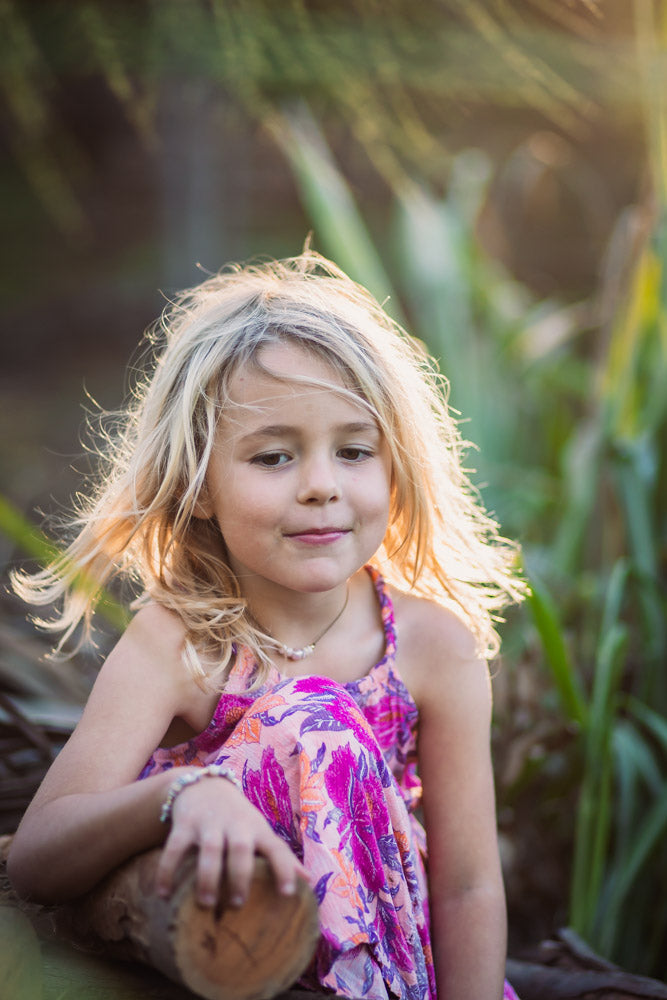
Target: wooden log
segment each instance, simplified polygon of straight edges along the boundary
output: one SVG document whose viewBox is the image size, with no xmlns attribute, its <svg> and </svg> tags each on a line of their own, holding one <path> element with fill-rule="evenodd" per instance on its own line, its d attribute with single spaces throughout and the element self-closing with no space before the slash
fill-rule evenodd
<svg viewBox="0 0 667 1000">
<path fill-rule="evenodd" d="M 598 971 L 591 969 L 575 970 L 509 959 L 507 963 L 507 975 L 522 1000 L 594 1000 L 665 1000 L 667 996 L 667 986 L 655 980 L 623 971 Z"/>
<path fill-rule="evenodd" d="M 227 908 L 224 897 L 216 910 L 203 910 L 194 903 L 194 857 L 190 857 L 179 874 L 177 888 L 170 901 L 161 900 L 154 893 L 155 873 L 159 855 L 159 848 L 130 860 L 85 897 L 69 905 L 53 908 L 25 907 L 42 937 L 54 933 L 68 939 L 107 958 L 137 959 L 163 972 L 178 984 L 210 1000 L 328 1000 L 325 994 L 290 989 L 312 956 L 319 935 L 316 901 L 305 881 L 294 898 L 284 898 L 277 893 L 267 863 L 258 858 L 251 896 L 243 909 Z M 523 958 L 507 960 L 507 975 L 522 1000 L 667 1000 L 667 984 L 629 973 L 593 952 L 572 930 L 564 929 Z M 0 904 L 16 904 L 16 898 L 0 879 Z M 12 837 L 0 837 L 0 862 L 6 856 Z M 140 995 L 158 996 L 144 986 Z"/>
<path fill-rule="evenodd" d="M 320 935 L 316 900 L 306 880 L 299 879 L 296 893 L 288 898 L 277 892 L 274 877 L 265 859 L 257 857 L 249 897 L 242 908 L 229 907 L 224 884 L 217 908 L 201 908 L 195 901 L 195 854 L 188 855 L 177 874 L 175 889 L 169 899 L 160 898 L 155 891 L 155 877 L 160 854 L 159 847 L 132 858 L 109 875 L 90 893 L 71 903 L 53 908 L 56 934 L 92 951 L 103 952 L 106 956 L 143 961 L 207 1000 L 266 1000 L 291 987 L 310 962 Z"/>
</svg>

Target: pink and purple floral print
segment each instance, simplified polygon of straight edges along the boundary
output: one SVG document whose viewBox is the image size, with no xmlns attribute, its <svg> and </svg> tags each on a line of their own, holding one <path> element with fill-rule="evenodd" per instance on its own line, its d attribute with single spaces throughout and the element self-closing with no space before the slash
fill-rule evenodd
<svg viewBox="0 0 667 1000">
<path fill-rule="evenodd" d="M 256 666 L 249 649 L 240 649 L 210 725 L 204 732 L 177 747 L 156 750 L 141 773 L 141 778 L 174 766 L 220 763 L 235 770 L 245 794 L 304 863 L 319 905 L 321 937 L 313 962 L 300 981 L 301 986 L 366 1000 L 435 1000 L 436 992 L 429 930 L 424 831 L 414 814 L 422 790 L 416 771 L 417 707 L 394 668 L 396 641 L 392 601 L 380 574 L 369 566 L 381 606 L 386 642 L 384 657 L 363 679 L 342 685 L 324 676 L 284 678 L 276 670 L 264 687 L 248 692 Z M 508 983 L 503 1000 L 517 1000 Z"/>
</svg>

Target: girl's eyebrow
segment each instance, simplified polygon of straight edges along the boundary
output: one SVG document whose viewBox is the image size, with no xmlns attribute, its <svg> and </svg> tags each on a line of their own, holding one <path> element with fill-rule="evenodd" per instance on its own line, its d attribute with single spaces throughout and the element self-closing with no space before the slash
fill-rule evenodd
<svg viewBox="0 0 667 1000">
<path fill-rule="evenodd" d="M 271 424 L 259 428 L 241 437 L 243 441 L 259 438 L 273 438 L 285 436 L 295 436 L 301 434 L 301 429 L 295 426 L 284 424 Z M 369 433 L 379 435 L 380 431 L 378 425 L 372 421 L 359 421 L 335 425 L 332 429 L 335 434 L 346 434 Z"/>
</svg>

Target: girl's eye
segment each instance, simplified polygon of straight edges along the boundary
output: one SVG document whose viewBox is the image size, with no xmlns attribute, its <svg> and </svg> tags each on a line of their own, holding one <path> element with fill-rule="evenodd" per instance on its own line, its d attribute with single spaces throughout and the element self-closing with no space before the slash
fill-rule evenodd
<svg viewBox="0 0 667 1000">
<path fill-rule="evenodd" d="M 358 462 L 367 458 L 372 457 L 372 449 L 355 446 L 349 446 L 339 450 L 339 456 L 346 461 L 354 462 Z"/>
<path fill-rule="evenodd" d="M 252 459 L 253 464 L 257 464 L 264 467 L 274 468 L 280 466 L 290 459 L 286 453 L 280 452 L 262 453 Z"/>
</svg>

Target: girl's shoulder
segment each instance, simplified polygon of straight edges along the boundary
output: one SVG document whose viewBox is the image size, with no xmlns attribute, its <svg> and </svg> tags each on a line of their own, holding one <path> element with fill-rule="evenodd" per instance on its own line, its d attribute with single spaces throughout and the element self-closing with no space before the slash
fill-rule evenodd
<svg viewBox="0 0 667 1000">
<path fill-rule="evenodd" d="M 124 635 L 130 634 L 139 641 L 148 639 L 151 643 L 155 642 L 171 644 L 181 644 L 185 633 L 184 624 L 178 615 L 161 604 L 151 601 L 142 606 L 132 618 Z"/>
<path fill-rule="evenodd" d="M 109 658 L 113 662 L 121 652 L 123 658 L 140 659 L 146 672 L 154 670 L 178 677 L 182 670 L 182 651 L 185 638 L 185 627 L 178 615 L 161 605 L 152 602 L 143 606 L 132 618 Z"/>
<path fill-rule="evenodd" d="M 184 664 L 182 655 L 185 636 L 185 627 L 177 614 L 156 603 L 151 603 L 144 606 L 135 614 L 103 665 L 98 680 L 106 675 L 107 683 L 126 684 L 154 690 L 157 697 L 160 692 L 178 702 L 184 699 L 193 682 Z"/>
<path fill-rule="evenodd" d="M 205 672 L 208 666 L 215 667 L 202 655 L 202 668 L 204 672 L 199 680 L 186 665 L 183 655 L 186 631 L 183 621 L 176 613 L 157 603 L 151 602 L 140 609 L 132 620 L 128 629 L 132 634 L 132 640 L 144 666 L 153 676 L 155 684 L 163 688 L 168 697 L 173 699 L 175 713 L 192 732 L 200 732 L 207 726 L 219 699 L 219 691 L 207 682 Z"/>
<path fill-rule="evenodd" d="M 175 684 L 183 671 L 181 653 L 186 630 L 177 615 L 162 606 L 151 603 L 141 608 L 132 618 L 106 659 L 100 671 L 100 677 L 128 679 L 139 673 L 145 680 L 163 678 Z"/>
<path fill-rule="evenodd" d="M 395 616 L 397 639 L 397 665 L 418 706 L 426 704 L 436 691 L 447 692 L 465 683 L 466 674 L 489 675 L 486 659 L 480 655 L 477 641 L 471 630 L 453 611 L 431 600 L 393 589 L 391 593 Z"/>
<path fill-rule="evenodd" d="M 405 644 L 412 649 L 418 649 L 426 655 L 430 650 L 441 655 L 443 651 L 458 659 L 467 659 L 476 658 L 477 642 L 471 630 L 454 611 L 430 599 L 401 591 L 391 587 L 391 593 L 400 645 Z"/>
</svg>

